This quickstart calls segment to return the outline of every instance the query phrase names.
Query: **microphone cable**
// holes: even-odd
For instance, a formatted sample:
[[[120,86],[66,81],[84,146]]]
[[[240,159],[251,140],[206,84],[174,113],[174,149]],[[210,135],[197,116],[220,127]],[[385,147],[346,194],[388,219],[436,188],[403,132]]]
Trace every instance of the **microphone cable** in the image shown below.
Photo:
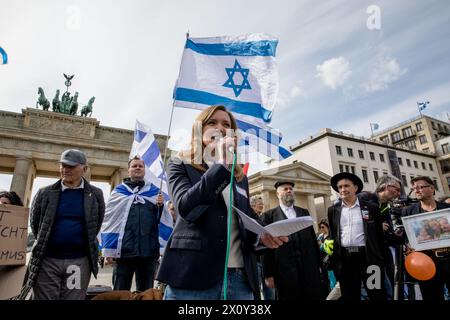
[[[231,172],[230,183],[230,191],[228,211],[227,228],[227,241],[226,256],[224,268],[223,291],[223,300],[227,300],[227,287],[228,289],[227,276],[230,247],[231,235],[232,216],[233,212],[233,192],[234,178],[234,174],[236,163],[237,156],[235,152],[233,152],[233,159]]]

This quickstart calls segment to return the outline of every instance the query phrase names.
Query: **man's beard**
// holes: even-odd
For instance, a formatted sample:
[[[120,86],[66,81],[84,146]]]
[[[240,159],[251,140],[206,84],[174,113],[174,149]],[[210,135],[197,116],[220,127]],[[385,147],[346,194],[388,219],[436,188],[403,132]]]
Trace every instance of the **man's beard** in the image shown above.
[[[281,200],[282,204],[288,207],[292,206],[294,203],[294,195],[292,194],[284,194],[281,196]]]

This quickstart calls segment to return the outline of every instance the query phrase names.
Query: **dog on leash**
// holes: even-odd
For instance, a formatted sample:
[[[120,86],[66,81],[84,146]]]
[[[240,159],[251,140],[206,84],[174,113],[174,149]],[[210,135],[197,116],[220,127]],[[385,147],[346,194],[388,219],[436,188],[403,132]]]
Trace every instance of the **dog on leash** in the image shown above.
[[[161,289],[156,289],[152,288],[142,292],[136,291],[133,292],[129,291],[121,290],[106,292],[97,295],[91,300],[162,300],[163,296],[163,293]]]

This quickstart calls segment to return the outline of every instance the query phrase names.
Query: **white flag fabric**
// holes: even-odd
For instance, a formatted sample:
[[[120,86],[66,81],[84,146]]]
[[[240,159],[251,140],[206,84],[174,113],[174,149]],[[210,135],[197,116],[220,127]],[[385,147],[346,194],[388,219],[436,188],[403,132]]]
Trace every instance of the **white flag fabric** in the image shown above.
[[[145,162],[145,180],[150,182],[159,188],[162,180],[161,190],[165,200],[169,200],[169,197],[167,183],[167,179],[159,147],[150,127],[136,120],[134,139],[130,154],[130,159],[137,155]],[[173,230],[173,222],[172,217],[168,211],[166,206],[164,206],[159,226],[159,238],[161,253],[162,253]]]
[[[138,191],[138,186],[133,191],[130,187],[123,183],[119,184],[112,192],[110,198],[106,204],[105,214],[100,233],[100,244],[102,251],[102,256],[107,257],[120,258],[123,238],[126,224],[131,206],[135,202],[145,203],[146,200],[156,205],[156,197],[160,190],[151,183],[147,182],[142,189]]]
[[[278,40],[266,34],[251,34],[234,37],[230,36],[204,38],[188,38],[185,46],[178,79],[174,91],[174,106],[201,110],[212,105],[222,105],[232,112],[238,121],[238,126],[248,141],[256,142],[250,147],[272,158],[284,158],[290,155],[289,151],[280,147],[281,135],[269,126],[272,116],[278,91],[278,70],[275,57]]]

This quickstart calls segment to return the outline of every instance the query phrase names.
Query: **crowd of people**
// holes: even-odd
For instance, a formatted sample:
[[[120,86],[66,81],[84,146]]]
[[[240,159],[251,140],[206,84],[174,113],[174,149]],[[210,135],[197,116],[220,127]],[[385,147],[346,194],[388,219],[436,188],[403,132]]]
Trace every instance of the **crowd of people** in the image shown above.
[[[397,217],[414,215],[450,208],[449,200],[436,201],[434,181],[424,175],[411,180],[417,201],[403,208],[393,205],[402,193],[402,181],[391,175],[380,176],[373,192],[363,191],[363,183],[357,175],[345,172],[334,175],[329,182],[338,195],[334,204],[328,208],[327,217],[319,221],[317,233],[312,225],[287,236],[274,237],[267,233],[258,235],[245,228],[235,208],[264,225],[287,219],[309,216],[308,210],[295,205],[295,181],[279,180],[273,185],[279,202],[271,209],[260,194],[250,197],[248,180],[236,158],[236,121],[231,112],[221,106],[212,106],[202,111],[193,124],[190,147],[171,159],[166,167],[171,201],[166,203],[157,187],[145,180],[145,162],[137,155],[128,161],[128,176],[113,192],[106,205],[101,190],[92,185],[83,177],[88,165],[86,155],[80,150],[70,149],[61,153],[60,166],[61,179],[52,185],[40,189],[33,200],[30,211],[30,226],[36,239],[19,299],[54,300],[85,299],[91,274],[98,275],[99,239],[105,264],[113,264],[113,290],[130,290],[135,275],[137,291],[152,289],[155,279],[165,285],[164,300],[224,299],[239,300],[311,300],[340,299],[345,301],[394,299],[394,291],[410,280],[417,282],[424,300],[444,300],[445,288],[450,288],[450,247],[423,251],[436,263],[436,275],[428,281],[413,280],[407,273],[398,277],[399,266],[394,252],[408,254],[413,251]],[[174,228],[162,256],[158,239],[158,225],[165,205],[172,216]],[[22,205],[20,198],[13,192],[1,192],[0,203]],[[442,219],[436,223],[440,229],[449,232],[448,220]],[[426,230],[418,234],[424,241],[429,239],[428,229],[432,228],[430,220]]]

